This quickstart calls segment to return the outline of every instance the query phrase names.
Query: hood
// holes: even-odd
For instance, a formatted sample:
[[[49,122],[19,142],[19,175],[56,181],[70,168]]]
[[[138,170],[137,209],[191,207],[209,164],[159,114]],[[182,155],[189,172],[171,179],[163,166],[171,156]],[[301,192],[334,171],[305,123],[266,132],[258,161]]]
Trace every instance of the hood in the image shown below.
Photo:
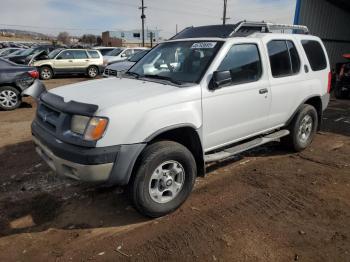
[[[135,63],[136,62],[125,61],[122,61],[118,62],[108,65],[106,69],[109,69],[119,71],[123,71],[127,70],[132,67]]]
[[[104,78],[106,79],[92,80],[64,86],[48,91],[59,96],[63,97],[65,102],[73,101],[93,104],[98,105],[100,110],[115,106],[142,101],[166,94],[167,96],[172,92],[179,92],[183,88],[167,84],[126,78]]]

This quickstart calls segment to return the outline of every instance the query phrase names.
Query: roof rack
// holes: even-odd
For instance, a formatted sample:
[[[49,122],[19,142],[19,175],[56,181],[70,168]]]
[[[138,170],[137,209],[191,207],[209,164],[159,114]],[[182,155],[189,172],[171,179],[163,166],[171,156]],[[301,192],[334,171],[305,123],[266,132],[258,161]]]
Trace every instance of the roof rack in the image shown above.
[[[230,35],[230,37],[237,36],[246,36],[251,34],[255,32],[268,33],[272,31],[281,30],[284,34],[284,30],[292,30],[293,33],[297,33],[301,32],[303,34],[309,34],[309,30],[308,27],[300,25],[277,24],[261,21],[263,22],[243,21],[242,21],[238,23],[235,29]]]

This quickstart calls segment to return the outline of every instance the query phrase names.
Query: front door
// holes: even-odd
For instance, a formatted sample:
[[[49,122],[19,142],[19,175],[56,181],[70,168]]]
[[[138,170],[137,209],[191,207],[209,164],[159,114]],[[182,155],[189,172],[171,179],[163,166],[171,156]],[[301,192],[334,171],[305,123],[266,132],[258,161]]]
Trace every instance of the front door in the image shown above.
[[[68,50],[64,50],[66,51],[62,51],[57,57],[54,62],[54,65],[55,71],[61,73],[70,72],[72,71],[74,67],[73,63],[74,57],[72,53],[72,51]]]
[[[266,60],[261,54],[261,42],[250,42],[234,44],[230,47],[216,71],[230,71],[231,77],[231,82],[214,90],[204,87],[202,96],[203,100],[203,122],[204,146],[206,151],[218,148],[254,135],[265,130],[269,127],[268,120],[271,100],[271,96],[268,76],[265,69]]]

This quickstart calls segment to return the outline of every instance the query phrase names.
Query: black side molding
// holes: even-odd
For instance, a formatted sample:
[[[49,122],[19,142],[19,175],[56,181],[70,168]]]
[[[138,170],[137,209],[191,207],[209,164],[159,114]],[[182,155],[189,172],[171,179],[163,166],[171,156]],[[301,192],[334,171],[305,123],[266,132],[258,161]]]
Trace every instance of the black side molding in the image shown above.
[[[47,92],[46,92],[41,95],[40,99],[45,103],[52,106],[60,111],[65,113],[81,115],[86,116],[93,116],[96,111],[98,110],[98,106],[93,104],[82,103],[74,101],[70,101],[66,103],[63,98],[57,95]]]

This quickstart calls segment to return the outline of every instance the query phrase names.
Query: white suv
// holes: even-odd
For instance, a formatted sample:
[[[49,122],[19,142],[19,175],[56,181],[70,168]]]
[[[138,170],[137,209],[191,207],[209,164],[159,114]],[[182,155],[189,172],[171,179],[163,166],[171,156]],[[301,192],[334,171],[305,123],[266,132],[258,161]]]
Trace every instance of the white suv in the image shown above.
[[[123,78],[110,78],[65,86],[41,93],[39,81],[26,93],[39,98],[37,114],[32,124],[32,132],[37,151],[53,170],[59,174],[83,181],[98,182],[128,186],[133,203],[140,212],[148,216],[157,217],[173,211],[181,205],[190,194],[197,176],[205,176],[205,163],[222,160],[233,155],[271,141],[281,140],[296,151],[301,151],[309,145],[320,126],[323,112],[329,103],[330,68],[325,48],[319,38],[307,34],[307,27],[298,26],[274,25],[266,23],[242,22],[235,25],[195,27],[185,29],[170,40],[158,45],[131,68]],[[295,34],[270,33],[277,29],[294,30]]]

